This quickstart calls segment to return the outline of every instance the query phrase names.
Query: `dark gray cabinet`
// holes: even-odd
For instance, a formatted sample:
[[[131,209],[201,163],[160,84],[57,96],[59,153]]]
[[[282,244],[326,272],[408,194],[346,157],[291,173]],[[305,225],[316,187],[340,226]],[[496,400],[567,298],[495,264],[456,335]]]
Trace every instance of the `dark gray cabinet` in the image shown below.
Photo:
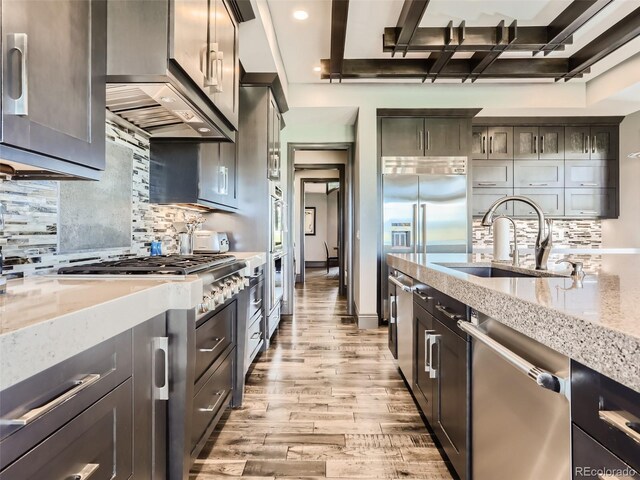
[[[542,209],[545,215],[556,217],[565,215],[565,201],[563,188],[514,188],[514,194],[528,197],[538,204]],[[530,206],[520,202],[514,202],[514,215],[520,217],[537,217],[536,213]]]
[[[474,187],[512,187],[514,181],[513,177],[514,169],[514,164],[513,160],[472,160],[472,183]]]
[[[435,340],[434,321],[433,317],[423,308],[414,302],[415,334],[416,368],[415,394],[421,409],[427,420],[432,426],[434,422],[434,403],[437,390],[435,386],[437,380],[432,377],[432,340]]]
[[[613,188],[565,188],[565,215],[575,217],[599,217],[610,218],[618,215],[617,210],[618,201],[617,198],[617,190]]]
[[[150,154],[151,159],[150,174],[150,202],[160,204],[192,204],[213,209],[232,210],[237,207],[236,144],[227,142],[204,142],[155,140],[151,141]]]
[[[513,188],[474,188],[472,195],[472,216],[483,216],[495,201],[496,201],[503,197],[513,195]],[[511,216],[513,215],[513,202],[507,202],[499,207],[496,213]]]
[[[423,156],[425,147],[424,142],[424,118],[409,117],[405,118],[401,117],[395,118],[381,118],[381,156]]]
[[[564,127],[547,127],[529,126],[527,127],[514,127],[514,157],[517,159],[564,159]]]
[[[105,82],[106,60],[106,2],[101,0],[87,1],[74,0],[44,1],[3,0],[1,4],[2,40],[2,96],[0,122],[0,157],[65,175],[96,178],[105,165]]]
[[[267,170],[269,179],[277,181],[281,179],[281,147],[280,143],[281,121],[281,114],[273,96],[270,92],[269,96],[267,129],[268,133],[268,143],[267,147],[268,153],[268,165]]]
[[[528,187],[532,188],[541,187],[564,187],[564,161],[560,160],[514,160],[514,187]]]
[[[565,130],[566,134],[566,145],[565,158],[569,160],[616,160],[618,153],[618,126],[609,126],[567,126]]]
[[[576,188],[584,187],[589,188],[596,188],[615,187],[617,182],[618,172],[618,162],[612,161],[584,160],[565,160],[565,186]]]
[[[513,127],[481,127],[480,126],[472,128],[472,159],[511,159],[514,157],[513,152]]]
[[[167,477],[167,405],[169,396],[168,343],[166,316],[162,314],[137,326],[133,330],[133,386],[133,449],[135,456],[133,467],[133,478],[159,479]]]
[[[452,156],[467,155],[467,144],[465,131],[468,129],[468,125],[460,119],[456,118],[426,118],[424,122],[424,156]]]

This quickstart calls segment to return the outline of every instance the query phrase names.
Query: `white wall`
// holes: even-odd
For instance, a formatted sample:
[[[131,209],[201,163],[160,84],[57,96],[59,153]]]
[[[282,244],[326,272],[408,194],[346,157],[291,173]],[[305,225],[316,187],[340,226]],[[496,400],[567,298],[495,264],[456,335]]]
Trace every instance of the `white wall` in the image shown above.
[[[305,192],[305,208],[310,207],[315,207],[316,211],[316,235],[305,235],[305,247],[304,252],[305,258],[305,262],[320,262],[326,260],[326,256],[324,244],[328,240],[327,229],[327,195],[324,193],[317,193]]]
[[[338,205],[338,200],[339,190],[333,190],[327,197],[327,242],[331,256],[337,256],[337,251],[333,248],[338,246],[338,222],[339,218]]]
[[[640,248],[640,190],[639,186],[640,176],[640,158],[628,158],[629,153],[640,152],[640,111],[624,118],[620,126],[620,187],[619,191],[620,199],[620,215],[618,219],[607,220],[603,221],[602,229],[603,241],[603,248]]]

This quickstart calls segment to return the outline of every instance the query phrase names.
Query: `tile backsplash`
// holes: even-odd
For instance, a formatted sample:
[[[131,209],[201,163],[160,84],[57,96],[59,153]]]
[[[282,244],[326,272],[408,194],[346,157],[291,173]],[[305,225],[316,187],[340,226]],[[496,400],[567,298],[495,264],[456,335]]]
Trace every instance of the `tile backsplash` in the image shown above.
[[[107,249],[58,254],[59,181],[0,181],[0,201],[5,204],[5,229],[0,232],[0,241],[5,259],[4,273],[14,277],[26,276],[41,273],[48,273],[65,264],[116,258],[131,255],[148,255],[151,240],[160,240],[163,244],[163,253],[177,252],[176,231],[172,223],[182,220],[184,210],[174,207],[153,205],[149,203],[149,140],[135,131],[107,121],[106,128],[107,140],[130,149],[133,156],[133,165],[131,207],[132,211],[131,246],[127,248]],[[87,212],[87,215],[99,215],[99,212]]]
[[[602,220],[578,219],[553,220],[553,242],[555,247],[576,248],[602,248]],[[521,248],[534,248],[538,230],[538,220],[516,220],[518,235],[518,243]],[[474,219],[472,236],[474,248],[493,247],[492,236],[487,227],[481,226],[480,219]]]

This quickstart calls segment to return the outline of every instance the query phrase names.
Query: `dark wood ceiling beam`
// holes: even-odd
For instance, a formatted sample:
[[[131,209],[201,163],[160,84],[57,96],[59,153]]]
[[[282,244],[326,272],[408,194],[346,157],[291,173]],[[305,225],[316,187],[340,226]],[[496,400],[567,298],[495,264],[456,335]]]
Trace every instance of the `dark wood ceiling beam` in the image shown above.
[[[499,57],[512,44],[517,40],[518,32],[517,21],[514,20],[510,26],[505,28],[503,20],[496,28],[496,45],[493,50],[487,53],[481,52],[477,52],[471,57],[471,61],[474,65],[468,78],[475,82]],[[467,79],[466,77],[463,82]]]
[[[560,77],[566,79],[574,78],[578,74],[584,73],[594,64],[630,41],[640,36],[640,7],[611,27],[569,58],[569,65],[568,72]]]
[[[405,58],[403,59],[344,59],[342,75],[344,79],[397,78],[414,79],[432,78],[431,72],[437,59],[423,59]],[[553,79],[561,76],[568,71],[569,60],[565,58],[548,58],[507,59],[501,58],[496,60],[486,67],[481,78],[548,78]],[[446,63],[438,74],[438,78],[461,79],[469,77],[477,64],[470,59],[452,59]],[[321,78],[329,80],[329,59],[321,60],[322,69]]]
[[[402,7],[396,27],[397,31],[396,45],[392,51],[393,55],[401,50],[404,56],[405,56],[429,3],[429,0],[405,0]]]
[[[454,48],[438,53],[434,54],[433,57],[434,62],[429,73],[431,77],[431,81],[435,82],[438,76],[445,66],[452,58],[456,50],[454,46]],[[447,27],[447,37],[445,40],[446,45],[450,45],[453,39],[454,33],[453,23],[451,20]],[[464,20],[457,30],[461,42],[463,42],[465,37],[465,24]],[[426,81],[426,76],[422,82]]]
[[[418,28],[408,50],[414,52],[437,52],[455,49],[461,52],[492,51],[496,45],[496,27],[470,27],[466,26],[465,31],[465,37],[461,38],[458,31],[454,30],[454,35],[449,44],[446,43],[448,32],[447,27],[434,27]],[[518,37],[509,47],[509,51],[534,51],[539,50],[549,43],[546,27],[532,26],[534,27],[518,27]],[[384,29],[383,40],[383,51],[392,52],[396,49],[398,30],[395,26]],[[559,49],[564,50],[564,46],[572,43],[569,37],[563,45],[559,45]]]
[[[331,80],[337,79],[340,80],[343,66],[346,37],[347,24],[349,4],[349,0],[332,0],[331,21],[330,70]]]
[[[548,38],[547,44],[540,48],[539,51],[544,52],[546,55],[554,51],[562,44],[573,36],[575,32],[614,0],[575,0],[564,10],[547,26]]]

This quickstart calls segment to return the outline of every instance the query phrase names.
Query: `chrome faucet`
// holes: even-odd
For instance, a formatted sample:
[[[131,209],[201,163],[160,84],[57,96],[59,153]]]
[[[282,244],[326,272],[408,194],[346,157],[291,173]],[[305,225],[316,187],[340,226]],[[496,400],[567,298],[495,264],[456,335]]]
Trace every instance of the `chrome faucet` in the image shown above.
[[[521,196],[506,196],[496,201],[483,216],[481,223],[484,226],[490,227],[493,223],[495,214],[498,207],[507,202],[512,201],[520,201],[532,207],[535,211],[538,217],[538,232],[535,247],[535,252],[536,270],[547,270],[547,262],[552,246],[552,222],[545,219],[544,214],[540,206],[527,197]]]

